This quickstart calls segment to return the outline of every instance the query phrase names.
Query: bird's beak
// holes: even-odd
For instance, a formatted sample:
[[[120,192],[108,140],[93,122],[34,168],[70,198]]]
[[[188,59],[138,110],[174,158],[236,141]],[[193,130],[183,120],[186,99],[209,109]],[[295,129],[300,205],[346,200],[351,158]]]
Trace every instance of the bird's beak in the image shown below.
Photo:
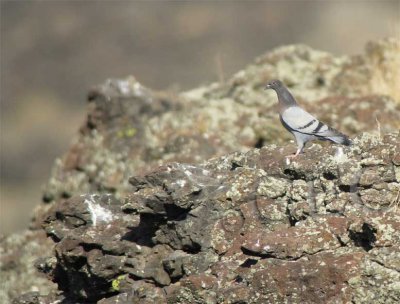
[[[271,88],[270,84],[267,84],[265,88],[264,89],[266,90]]]

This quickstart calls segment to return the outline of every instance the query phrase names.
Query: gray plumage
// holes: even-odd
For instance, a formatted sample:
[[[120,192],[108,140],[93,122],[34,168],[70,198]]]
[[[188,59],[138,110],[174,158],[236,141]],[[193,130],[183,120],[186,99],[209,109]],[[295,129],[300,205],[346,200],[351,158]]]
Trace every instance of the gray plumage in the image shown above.
[[[292,133],[296,140],[298,148],[294,156],[295,157],[303,151],[305,144],[309,141],[318,139],[321,140],[328,140],[335,143],[345,145],[351,145],[351,141],[347,136],[335,129],[328,126],[300,107],[289,91],[280,80],[272,80],[267,84],[266,89],[273,89],[277,94],[279,102],[279,111],[281,123],[288,131]]]

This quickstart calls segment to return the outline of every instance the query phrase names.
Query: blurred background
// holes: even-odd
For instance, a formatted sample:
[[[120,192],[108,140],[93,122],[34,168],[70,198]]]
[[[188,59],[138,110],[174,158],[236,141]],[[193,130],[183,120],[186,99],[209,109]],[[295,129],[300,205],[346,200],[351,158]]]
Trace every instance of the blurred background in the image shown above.
[[[221,69],[226,79],[249,63],[256,57],[275,47],[287,44],[302,43],[339,55],[362,53],[366,41],[397,35],[400,22],[400,0],[386,1],[218,1],[195,2],[171,1],[7,1],[1,0],[1,111],[1,146],[0,233],[9,233],[27,228],[32,210],[41,200],[41,187],[49,176],[54,159],[66,151],[71,140],[85,118],[85,97],[89,88],[110,78],[133,75],[145,86],[158,90],[185,90],[204,84],[217,81]]]

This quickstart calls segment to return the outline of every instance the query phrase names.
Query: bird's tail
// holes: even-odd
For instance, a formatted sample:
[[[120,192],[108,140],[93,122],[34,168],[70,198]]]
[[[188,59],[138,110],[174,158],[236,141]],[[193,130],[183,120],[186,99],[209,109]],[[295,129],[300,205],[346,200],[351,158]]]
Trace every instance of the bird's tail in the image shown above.
[[[348,138],[349,137],[343,134],[343,138],[342,136],[343,139],[342,144],[346,146],[350,146],[354,143]]]
[[[331,141],[342,145],[348,146],[352,145],[352,141],[349,138],[349,137],[342,133],[334,129],[331,130],[336,132],[335,133],[333,136],[331,136],[325,137]]]

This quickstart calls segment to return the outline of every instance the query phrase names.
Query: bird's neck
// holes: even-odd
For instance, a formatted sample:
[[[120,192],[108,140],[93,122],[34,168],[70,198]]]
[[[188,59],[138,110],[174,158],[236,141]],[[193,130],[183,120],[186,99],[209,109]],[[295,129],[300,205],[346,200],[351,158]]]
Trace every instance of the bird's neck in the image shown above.
[[[276,91],[277,93],[279,102],[282,106],[287,107],[293,106],[297,105],[297,102],[287,88],[283,87],[281,87]]]

